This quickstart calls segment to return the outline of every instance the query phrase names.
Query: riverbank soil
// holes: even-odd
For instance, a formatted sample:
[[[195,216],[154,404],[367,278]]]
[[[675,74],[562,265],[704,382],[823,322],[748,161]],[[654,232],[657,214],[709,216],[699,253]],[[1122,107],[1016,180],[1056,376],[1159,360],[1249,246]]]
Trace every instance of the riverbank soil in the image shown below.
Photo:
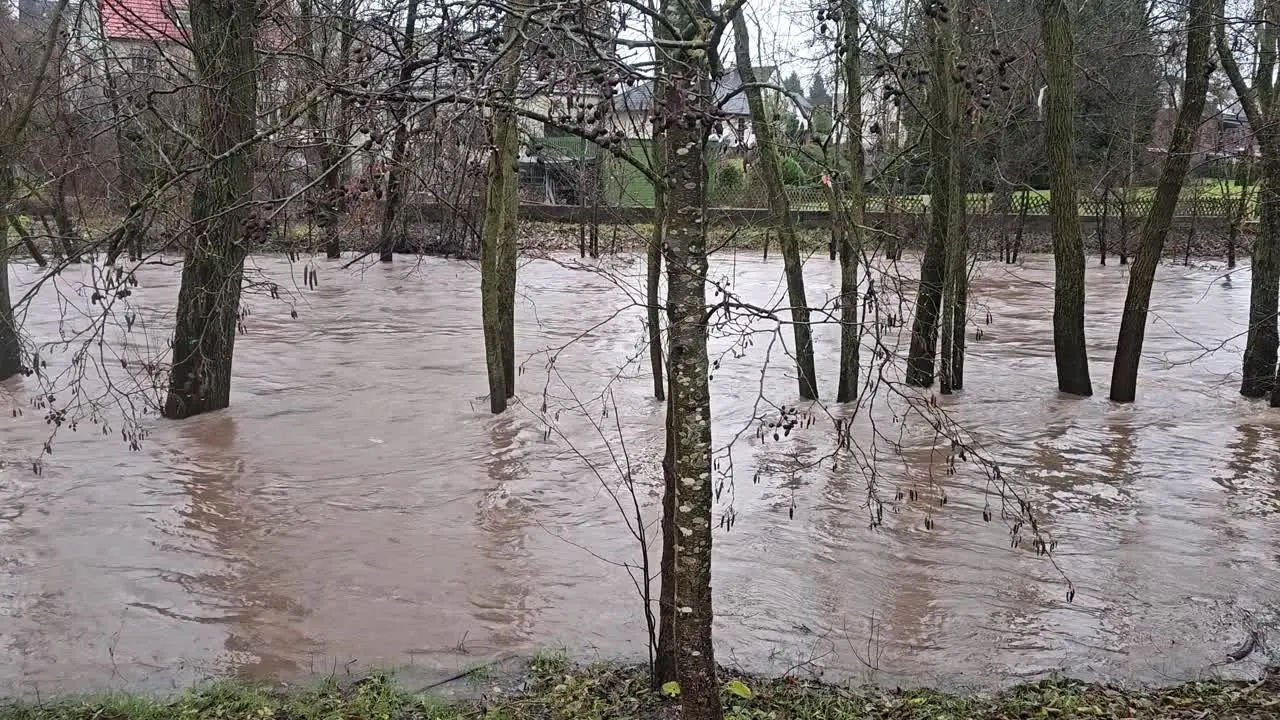
[[[0,720],[167,720],[171,718],[218,718],[222,720],[294,720],[327,718],[397,720],[625,720],[673,720],[679,717],[676,701],[650,689],[644,668],[614,665],[571,666],[559,658],[533,659],[523,677],[518,679],[478,669],[455,680],[468,683],[472,692],[448,694],[472,698],[445,700],[432,687],[423,692],[407,692],[389,675],[375,675],[353,682],[328,681],[305,690],[217,684],[164,700],[121,695],[85,700],[57,700],[0,707]],[[1258,720],[1280,717],[1280,678],[1251,682],[1197,682],[1156,690],[1125,690],[1064,680],[1049,680],[1016,686],[992,695],[951,694],[929,690],[893,690],[853,689],[787,678],[765,679],[737,676],[730,670],[720,671],[727,715],[732,720],[762,720],[860,718],[871,720],[1007,720],[1018,718],[1177,720],[1187,719]]]

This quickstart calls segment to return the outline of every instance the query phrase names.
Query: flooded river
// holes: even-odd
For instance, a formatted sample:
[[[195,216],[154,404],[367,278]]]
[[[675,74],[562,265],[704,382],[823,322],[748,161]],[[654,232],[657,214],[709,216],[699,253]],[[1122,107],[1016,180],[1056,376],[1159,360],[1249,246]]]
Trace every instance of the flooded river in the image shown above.
[[[231,410],[179,423],[148,421],[151,433],[137,453],[121,441],[117,410],[107,436],[87,421],[59,435],[38,476],[30,470],[49,429],[28,402],[29,379],[6,383],[0,401],[25,411],[0,426],[0,692],[29,694],[114,688],[161,690],[223,672],[284,680],[377,666],[413,666],[429,676],[508,654],[560,647],[581,658],[643,657],[646,632],[626,563],[638,562],[636,544],[610,494],[628,457],[647,519],[656,511],[663,407],[651,399],[638,294],[644,267],[625,258],[602,261],[608,273],[582,271],[543,259],[522,264],[518,314],[521,404],[502,418],[487,415],[476,267],[465,262],[397,259],[395,266],[348,270],[319,261],[319,288],[277,301],[256,293],[238,343]],[[719,661],[749,669],[885,682],[989,685],[1056,669],[1082,677],[1144,683],[1257,670],[1256,661],[1220,666],[1250,627],[1268,625],[1280,590],[1280,414],[1235,393],[1248,303],[1248,270],[1163,268],[1157,284],[1137,405],[1117,408],[1104,399],[1127,274],[1123,268],[1090,266],[1088,332],[1097,398],[1067,399],[1053,392],[1051,263],[1032,257],[1023,266],[983,265],[975,278],[966,391],[942,403],[1039,506],[1059,543],[1056,562],[1077,589],[1071,604],[1059,570],[1024,546],[1014,549],[1001,522],[983,523],[981,481],[967,466],[945,476],[930,432],[919,421],[892,422],[891,388],[882,387],[884,428],[875,450],[877,481],[889,499],[897,488],[915,490],[877,530],[868,529],[866,473],[851,462],[815,462],[833,451],[827,418],[778,442],[759,443],[749,423],[768,403],[795,405],[795,384],[770,324],[758,321],[750,348],[733,351],[743,327],[723,328],[714,343],[724,357],[712,383],[718,443],[732,443],[732,480],[716,509],[734,516],[732,532],[718,531],[714,579]],[[165,345],[179,279],[174,267],[154,264],[139,271],[127,357]],[[32,303],[24,325],[42,343],[86,325],[88,269],[65,275],[59,289],[82,296],[60,303],[50,287]],[[757,305],[782,303],[780,264],[723,254],[712,273]],[[826,325],[817,336],[823,398],[833,396],[837,329]],[[833,298],[839,269],[817,257],[807,264],[811,302]],[[299,288],[302,271],[280,258],[256,258],[255,273]],[[101,364],[118,383],[123,329],[111,324]],[[11,268],[15,296],[29,289],[34,271]],[[66,359],[47,350],[52,374]]]

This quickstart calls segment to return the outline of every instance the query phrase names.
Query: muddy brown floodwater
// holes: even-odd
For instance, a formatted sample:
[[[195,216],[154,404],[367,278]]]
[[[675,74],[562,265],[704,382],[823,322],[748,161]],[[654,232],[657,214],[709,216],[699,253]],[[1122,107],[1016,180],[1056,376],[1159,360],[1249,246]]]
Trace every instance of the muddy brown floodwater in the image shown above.
[[[255,294],[237,348],[232,409],[181,423],[148,420],[152,433],[137,453],[121,442],[117,410],[106,435],[87,421],[59,434],[39,476],[30,470],[49,429],[29,402],[30,378],[8,384],[0,439],[0,691],[25,694],[117,688],[159,690],[224,672],[284,680],[376,666],[412,666],[429,675],[508,654],[560,647],[579,657],[643,657],[645,634],[632,581],[620,563],[636,563],[637,549],[605,487],[616,488],[625,445],[648,518],[656,511],[663,407],[649,399],[641,311],[632,304],[644,279],[640,262],[603,260],[612,277],[541,259],[521,265],[519,318],[520,406],[496,419],[485,412],[477,268],[467,263],[431,259],[346,271],[320,260],[318,290],[299,292],[294,320],[286,303]],[[1104,400],[1127,274],[1121,267],[1089,267],[1088,335],[1097,398],[1073,399],[1056,395],[1051,341],[1051,262],[1034,256],[1021,266],[983,265],[974,283],[967,388],[943,403],[1038,504],[1058,542],[1057,563],[1077,588],[1073,604],[1057,571],[1028,547],[1010,548],[1006,526],[982,520],[982,484],[968,467],[944,476],[931,432],[917,419],[889,423],[874,453],[881,488],[919,489],[918,501],[897,503],[880,531],[868,530],[866,474],[853,463],[814,462],[833,451],[829,420],[762,445],[747,427],[763,402],[794,405],[795,384],[766,321],[755,322],[752,347],[725,356],[712,382],[718,443],[734,440],[732,482],[716,509],[736,514],[732,532],[717,531],[714,582],[719,660],[757,671],[823,672],[827,678],[984,686],[1057,669],[1082,677],[1144,683],[1257,670],[1259,658],[1221,666],[1249,627],[1268,625],[1280,590],[1280,412],[1240,399],[1235,390],[1249,295],[1249,270],[1161,268],[1136,406],[1118,407]],[[165,347],[179,276],[172,266],[149,265],[120,313],[137,313],[131,334],[112,323],[91,378],[104,367],[118,385],[127,376],[117,357]],[[41,343],[85,327],[92,270],[72,270],[30,304],[23,325]],[[722,254],[712,274],[761,306],[783,301],[780,264]],[[833,298],[839,269],[817,257],[806,264],[813,303]],[[824,326],[817,337],[823,397],[833,395],[837,328]],[[255,272],[294,288],[301,270],[272,257],[254,259]],[[14,295],[29,290],[35,271],[13,267]],[[546,432],[540,412],[544,398],[566,439]],[[724,328],[714,346],[726,352],[743,328]],[[50,375],[68,366],[66,355],[46,349]]]

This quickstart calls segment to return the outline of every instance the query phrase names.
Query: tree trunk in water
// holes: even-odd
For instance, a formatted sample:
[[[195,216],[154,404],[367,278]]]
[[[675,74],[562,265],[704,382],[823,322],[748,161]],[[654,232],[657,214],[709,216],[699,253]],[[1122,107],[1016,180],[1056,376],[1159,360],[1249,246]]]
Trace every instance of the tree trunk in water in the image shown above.
[[[1109,189],[1104,188],[1103,195],[1103,201],[1101,205],[1101,214],[1098,219],[1098,223],[1096,229],[1098,241],[1100,258],[1100,264],[1105,267],[1107,258],[1107,242],[1110,196]]]
[[[1248,86],[1235,59],[1233,50],[1226,37],[1224,24],[1219,23],[1216,29],[1217,54],[1255,132],[1261,157],[1261,172],[1258,201],[1259,223],[1251,254],[1251,284],[1249,322],[1242,366],[1241,395],[1252,398],[1262,398],[1277,389],[1277,347],[1280,342],[1280,330],[1277,326],[1277,311],[1280,306],[1280,244],[1276,235],[1280,232],[1280,134],[1275,127],[1280,118],[1280,98],[1273,78],[1280,50],[1280,33],[1275,28],[1280,8],[1274,0],[1255,4],[1258,39],[1258,67],[1253,74],[1254,86]],[[1228,266],[1234,266],[1234,224],[1228,246]],[[1242,217],[1245,200],[1242,196]]]
[[[514,302],[517,265],[518,179],[516,166],[519,150],[519,129],[515,113],[505,109],[494,109],[492,125],[492,150],[489,161],[486,211],[482,233],[481,260],[482,307],[491,412],[500,413],[506,409],[508,399],[515,395]],[[521,49],[517,46],[521,23],[514,11],[508,11],[504,29],[504,46],[510,48],[501,61],[502,85],[500,91],[504,102],[511,102],[519,78]]]
[[[0,381],[18,374],[23,371],[21,352],[21,347],[15,315],[12,307],[9,286],[9,276],[8,231],[11,219],[7,214],[7,208],[13,194],[13,178],[11,165],[0,166]]]
[[[845,83],[844,121],[848,130],[847,145],[848,174],[845,197],[847,224],[843,229],[839,251],[841,284],[840,291],[840,358],[837,402],[851,402],[857,399],[860,368],[860,346],[859,301],[857,270],[862,251],[862,228],[864,212],[863,190],[865,158],[862,143],[862,84],[859,6],[857,0],[844,0],[844,12],[842,67]]]
[[[39,268],[47,268],[48,262],[30,234],[15,215],[8,215],[7,220],[0,215],[0,222],[5,222],[8,229],[10,229],[19,237],[31,258],[35,261]],[[0,228],[0,232],[3,232],[3,228]]]
[[[1085,252],[1079,223],[1074,152],[1075,147],[1073,70],[1074,64],[1074,46],[1069,12],[1065,0],[1040,0],[1041,32],[1047,55],[1046,141],[1051,185],[1050,207],[1055,265],[1054,314],[1053,319],[1055,358],[1059,391],[1073,395],[1092,396],[1085,336]]]
[[[758,163],[762,171],[771,212],[778,230],[790,305],[800,397],[809,400],[818,399],[818,391],[809,313],[804,286],[803,268],[798,236],[781,172],[781,161],[771,119],[767,116],[762,93],[751,62],[749,38],[746,20],[742,13],[734,13],[733,22],[736,60],[747,98],[753,130],[758,142]]]
[[[409,131],[406,105],[404,101],[392,100],[391,113],[395,126],[392,150],[387,170],[386,188],[382,214],[379,252],[380,262],[392,262],[398,236],[396,228],[404,200],[407,151]],[[397,93],[407,93],[411,90],[412,69],[419,4],[419,0],[409,0],[405,24],[405,35],[402,48],[397,86]]]
[[[256,58],[254,35],[258,4],[249,0],[191,0],[192,55],[199,80],[199,118],[196,135],[213,159],[197,179],[192,197],[192,234],[185,256],[177,312],[169,386],[163,412],[166,417],[178,419],[228,407],[234,346],[237,329],[244,262],[250,243],[260,226],[252,221],[249,205],[252,197],[253,150],[249,143],[256,131]]]
[[[661,265],[663,246],[665,242],[664,223],[666,211],[665,190],[660,184],[654,184],[654,204],[653,231],[646,258],[646,294],[648,335],[651,369],[655,399],[662,401],[666,399],[664,375],[660,301]],[[664,175],[666,165],[662,139],[655,132],[652,145],[653,167],[659,178]]]
[[[1263,173],[1259,191],[1259,223],[1251,254],[1251,280],[1249,322],[1246,346],[1242,366],[1241,395],[1251,398],[1262,398],[1275,389],[1278,346],[1280,342],[1277,324],[1277,310],[1280,305],[1280,245],[1277,241],[1277,235],[1280,231],[1280,138],[1270,138],[1262,144],[1264,156],[1262,160]],[[1263,130],[1263,134],[1272,135],[1273,131]]]
[[[1155,200],[1144,225],[1138,248],[1134,255],[1113,368],[1110,399],[1116,402],[1133,402],[1135,395],[1151,291],[1155,273],[1171,224],[1180,192],[1190,164],[1194,138],[1202,121],[1210,74],[1209,51],[1214,22],[1214,0],[1191,0],[1187,25],[1185,76],[1182,95],[1183,103],[1177,117],[1168,152],[1156,190]]]
[[[348,140],[350,134],[347,120],[349,101],[344,95],[327,100],[338,104],[336,130],[330,131],[325,128],[324,106],[318,102],[311,104],[306,114],[313,150],[308,153],[308,160],[318,166],[321,174],[316,183],[309,191],[311,214],[321,231],[321,244],[329,260],[342,257],[338,228],[339,206],[342,193],[342,178],[343,152],[338,142]],[[349,63],[352,33],[338,31],[325,23],[323,33],[316,25],[317,16],[312,0],[298,0],[299,41],[303,47],[303,62],[299,73],[317,84],[324,82],[323,74],[325,49],[318,47],[333,42],[336,33],[341,72],[345,75]]]
[[[950,78],[951,36],[949,24],[930,18],[927,23],[931,33],[931,64],[929,100],[931,118],[929,134],[932,181],[930,200],[930,231],[921,267],[921,274],[905,382],[910,386],[929,387],[934,383],[937,356],[940,313],[944,292],[952,290],[947,278],[950,261],[953,182],[958,180],[952,143],[956,125],[954,121],[955,84]],[[952,349],[949,342],[951,323],[944,323],[943,374],[949,375]]]
[[[712,105],[709,70],[704,52],[682,48],[674,52],[658,106],[666,135],[667,187],[666,197],[668,350],[670,447],[674,493],[672,508],[674,630],[672,634],[677,680],[681,687],[681,717],[685,720],[720,720],[722,712],[712,640],[713,607],[711,594],[713,473],[705,285],[708,263],[705,232],[706,148]],[[662,10],[674,27],[690,28],[682,38],[695,47],[708,41],[709,22],[689,5],[665,0]]]
[[[1123,196],[1118,196],[1119,206],[1120,224],[1118,256],[1119,263],[1122,267],[1128,264],[1128,242],[1130,226],[1128,212],[1128,188],[1126,185]]]
[[[55,181],[53,200],[53,210],[55,227],[58,234],[58,241],[57,246],[69,263],[80,263],[82,259],[78,247],[80,243],[76,229],[67,206],[67,173],[62,172]]]
[[[330,149],[337,151],[336,147],[328,146],[321,155],[323,163],[326,163],[327,172],[322,183],[323,190],[320,194],[320,222],[322,242],[327,258],[336,259],[341,257],[341,243],[338,225],[340,196],[342,192],[342,174],[337,166],[340,161],[335,156],[339,152],[330,152]]]

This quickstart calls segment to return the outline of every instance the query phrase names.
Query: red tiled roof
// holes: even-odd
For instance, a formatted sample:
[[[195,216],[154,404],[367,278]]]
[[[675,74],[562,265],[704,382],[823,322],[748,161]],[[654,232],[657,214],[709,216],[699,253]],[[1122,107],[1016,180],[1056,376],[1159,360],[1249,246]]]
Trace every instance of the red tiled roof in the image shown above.
[[[104,34],[109,40],[163,41],[179,41],[183,39],[183,32],[174,21],[177,5],[185,5],[185,0],[101,0],[101,17]]]

